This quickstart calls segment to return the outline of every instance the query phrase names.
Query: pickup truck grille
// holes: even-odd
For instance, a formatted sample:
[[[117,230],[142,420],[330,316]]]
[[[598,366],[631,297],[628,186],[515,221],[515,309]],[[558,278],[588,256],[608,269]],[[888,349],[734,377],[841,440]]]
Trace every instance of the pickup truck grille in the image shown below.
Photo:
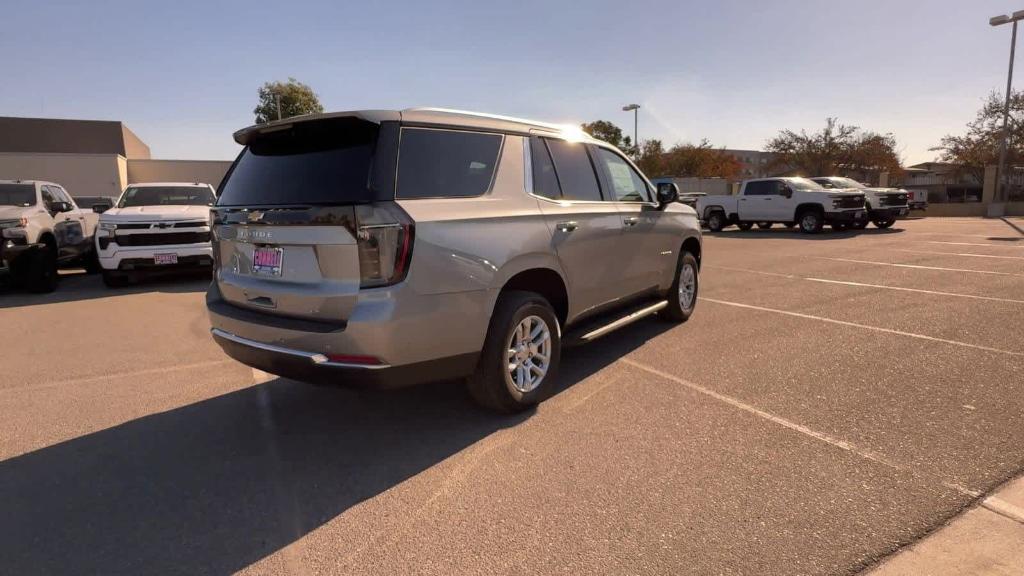
[[[908,202],[905,195],[902,199],[900,194],[886,194],[881,196],[879,200],[881,206],[906,206]]]
[[[210,241],[210,234],[207,230],[203,232],[184,232],[162,233],[142,233],[126,235],[116,235],[116,244],[124,247],[131,246],[135,247],[146,246],[187,244],[205,243]]]
[[[848,209],[863,208],[864,204],[864,197],[859,195],[853,196],[845,196],[842,198],[834,199],[833,204],[835,208],[844,209]]]

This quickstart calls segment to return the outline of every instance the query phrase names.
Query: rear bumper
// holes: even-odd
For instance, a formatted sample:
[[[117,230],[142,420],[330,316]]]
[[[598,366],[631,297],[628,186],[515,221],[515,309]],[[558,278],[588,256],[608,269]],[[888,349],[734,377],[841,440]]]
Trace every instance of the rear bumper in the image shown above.
[[[427,381],[464,377],[473,373],[487,329],[487,290],[425,295],[415,293],[406,285],[364,291],[347,319],[314,319],[290,317],[254,308],[240,306],[224,299],[215,279],[208,289],[206,303],[214,337],[228,355],[243,363],[261,370],[302,381],[361,384],[379,387],[392,387]],[[374,358],[380,365],[333,363],[327,359],[342,356]]]
[[[211,331],[213,338],[229,356],[251,367],[279,376],[304,382],[323,384],[376,388],[395,388],[419,383],[464,377],[474,370],[478,354],[464,354],[399,366],[393,366],[385,364],[367,365],[332,362],[323,354],[266,344],[241,337],[213,327]]]

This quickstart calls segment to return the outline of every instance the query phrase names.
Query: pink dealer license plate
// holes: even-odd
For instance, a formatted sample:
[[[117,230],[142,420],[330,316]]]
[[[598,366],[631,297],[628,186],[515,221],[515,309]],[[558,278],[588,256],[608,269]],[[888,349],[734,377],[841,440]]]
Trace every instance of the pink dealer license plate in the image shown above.
[[[282,271],[283,252],[281,248],[273,247],[257,247],[254,249],[252,269],[253,273],[267,275],[280,276]]]

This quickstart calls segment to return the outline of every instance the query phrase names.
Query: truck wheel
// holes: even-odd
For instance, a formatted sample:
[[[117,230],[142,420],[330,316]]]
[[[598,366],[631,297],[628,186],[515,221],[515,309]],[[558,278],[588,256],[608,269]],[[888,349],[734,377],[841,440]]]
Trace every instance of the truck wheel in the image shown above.
[[[753,223],[751,222],[739,222],[738,224],[737,222],[737,227],[742,231],[748,231],[753,227]]]
[[[35,293],[47,293],[52,292],[56,289],[58,277],[56,255],[50,247],[40,247],[28,255],[26,285],[29,291]]]
[[[102,278],[105,285],[111,288],[118,288],[127,286],[129,282],[127,276],[116,271],[102,270]]]
[[[709,229],[714,232],[719,232],[725,227],[726,223],[724,215],[722,212],[712,212],[707,218],[707,225]]]
[[[667,295],[668,306],[662,311],[661,316],[668,320],[681,323],[687,321],[693,312],[697,301],[699,278],[697,261],[694,255],[689,252],[683,251],[677,265],[677,270],[674,282]]]
[[[802,232],[810,234],[815,234],[821,232],[823,225],[823,219],[821,213],[816,210],[811,209],[807,209],[802,211],[798,218],[799,225]]]
[[[759,229],[770,229],[774,223],[770,222],[760,222],[756,224]]]
[[[876,227],[882,229],[886,229],[890,227],[895,223],[895,219],[888,219],[886,220],[876,220],[873,222]]]
[[[478,404],[494,411],[508,413],[523,411],[536,404],[553,393],[560,359],[560,329],[557,317],[548,301],[536,293],[521,291],[510,291],[500,295],[495,307],[475,373],[468,380],[468,390]]]

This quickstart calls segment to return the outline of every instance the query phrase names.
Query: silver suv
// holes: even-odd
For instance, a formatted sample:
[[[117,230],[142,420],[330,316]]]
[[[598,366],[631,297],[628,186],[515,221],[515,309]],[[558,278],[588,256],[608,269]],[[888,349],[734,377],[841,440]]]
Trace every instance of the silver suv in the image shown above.
[[[591,340],[654,312],[677,322],[686,321],[695,307],[702,246],[695,210],[675,201],[679,191],[670,183],[656,189],[620,151],[573,128],[495,116],[431,109],[356,111],[298,117],[242,129],[234,137],[244,148],[223,181],[212,217],[215,276],[207,297],[213,337],[230,356],[254,368],[302,381],[393,386],[422,381],[465,378],[476,401],[505,413],[527,408],[553,393],[562,344]]]

